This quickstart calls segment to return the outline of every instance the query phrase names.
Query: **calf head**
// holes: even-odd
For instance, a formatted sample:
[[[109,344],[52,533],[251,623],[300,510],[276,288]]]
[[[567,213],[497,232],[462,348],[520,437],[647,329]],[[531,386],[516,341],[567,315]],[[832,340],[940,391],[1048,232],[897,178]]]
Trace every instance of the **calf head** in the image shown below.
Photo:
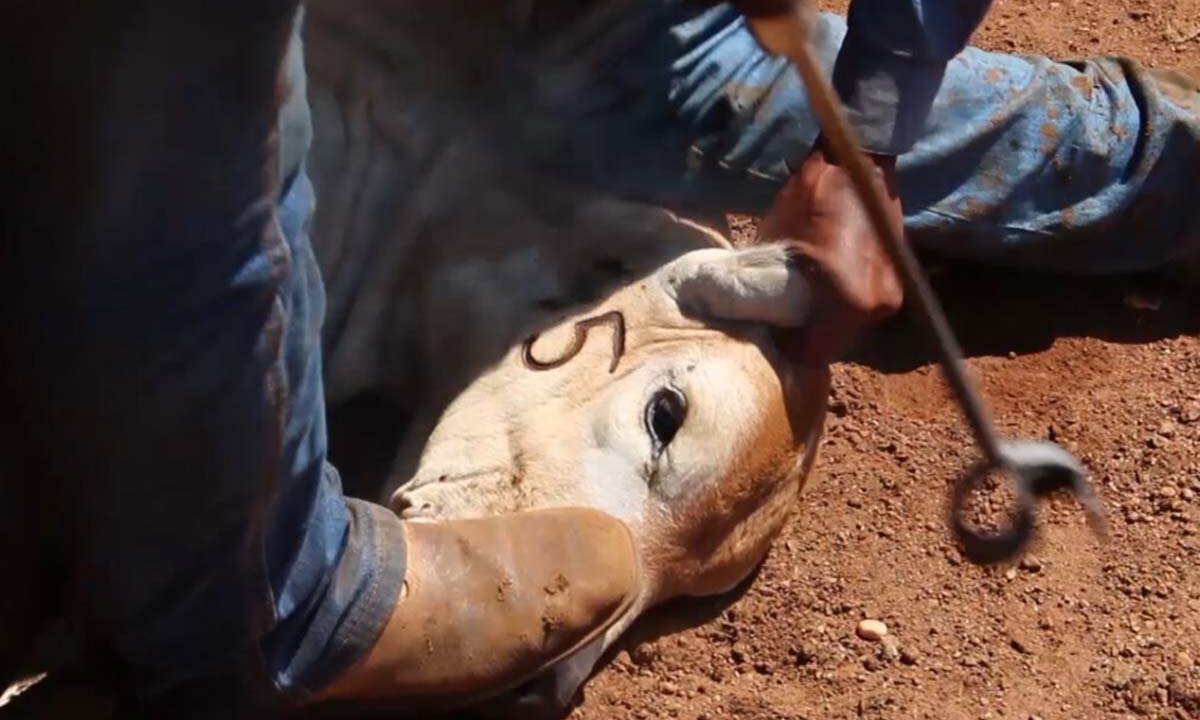
[[[763,558],[811,469],[824,417],[828,391],[828,370],[788,364],[771,341],[771,327],[803,325],[808,305],[807,287],[780,245],[746,249],[715,248],[693,251],[614,292],[597,305],[574,312],[512,350],[450,403],[428,440],[414,476],[391,496],[393,507],[407,519],[473,517],[552,506],[586,506],[604,510],[628,523],[638,545],[645,583],[631,612],[575,665],[566,667],[552,692],[567,701],[603,650],[645,609],[676,596],[724,593],[744,579]]]

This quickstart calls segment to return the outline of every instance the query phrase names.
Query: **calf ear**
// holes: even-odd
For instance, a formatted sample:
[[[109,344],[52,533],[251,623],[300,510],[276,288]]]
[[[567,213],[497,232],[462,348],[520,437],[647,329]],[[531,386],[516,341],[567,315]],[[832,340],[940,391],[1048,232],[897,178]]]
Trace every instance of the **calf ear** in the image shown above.
[[[812,306],[812,287],[792,260],[785,244],[776,243],[735,250],[714,248],[689,252],[658,271],[658,277],[669,296],[673,298],[684,315],[712,319],[760,323],[778,327],[799,327],[807,324]]]

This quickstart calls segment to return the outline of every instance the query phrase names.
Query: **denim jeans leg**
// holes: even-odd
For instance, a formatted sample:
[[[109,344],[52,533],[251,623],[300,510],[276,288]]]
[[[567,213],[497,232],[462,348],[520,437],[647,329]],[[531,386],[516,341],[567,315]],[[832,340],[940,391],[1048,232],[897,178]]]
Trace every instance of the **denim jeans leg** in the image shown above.
[[[281,62],[296,31],[296,1],[216,2],[104,4],[46,18],[32,10],[18,18],[35,32],[25,49],[36,54],[40,75],[18,95],[22,133],[16,161],[30,168],[13,204],[14,230],[3,290],[4,323],[22,328],[4,335],[0,377],[37,476],[23,477],[27,510],[58,542],[43,561],[56,580],[64,613],[90,653],[112,670],[130,706],[206,708],[273,705],[307,696],[367,651],[391,615],[405,568],[399,520],[385,509],[344,498],[336,473],[326,463],[319,334],[324,300],[307,233],[314,197],[303,170],[283,173],[280,158],[302,159],[304,148],[280,147]]]
[[[963,258],[1036,269],[1089,274],[1144,270],[1176,258],[1200,244],[1200,207],[1192,199],[1200,177],[1200,102],[1194,88],[1168,83],[1135,62],[1120,58],[1097,58],[1072,62],[968,48],[950,64],[921,140],[898,163],[909,235],[919,247]],[[777,189],[809,151],[819,131],[804,89],[787,62],[762,52],[739,14],[726,4],[698,12],[662,2],[643,4],[637,14],[607,28],[608,42],[595,41],[558,55],[572,60],[541,74],[536,107],[549,107],[542,122],[526,122],[531,153],[587,184],[635,198],[707,214],[727,212],[765,213]],[[824,13],[814,33],[819,59],[830,70],[846,31],[844,17]],[[585,77],[571,93],[555,85],[559,78]]]

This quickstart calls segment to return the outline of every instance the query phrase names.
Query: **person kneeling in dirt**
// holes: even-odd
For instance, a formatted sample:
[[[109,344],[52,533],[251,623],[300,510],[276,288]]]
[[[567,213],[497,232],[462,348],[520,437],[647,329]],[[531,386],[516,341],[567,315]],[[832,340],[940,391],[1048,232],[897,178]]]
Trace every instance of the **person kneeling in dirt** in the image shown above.
[[[601,632],[620,614],[638,579],[627,530],[614,519],[585,509],[530,513],[474,521],[409,525],[378,506],[345,497],[327,460],[319,333],[325,296],[306,232],[315,201],[304,167],[309,135],[296,1],[173,3],[100,2],[62,11],[12,9],[3,29],[11,52],[6,138],[12,144],[4,215],[9,232],[3,377],[14,422],[2,437],[10,478],[3,484],[3,599],[0,679],[9,680],[44,621],[64,615],[96,663],[110,667],[128,714],[262,716],[331,698],[405,701],[429,696],[480,697],[512,687]],[[1119,58],[1065,64],[963,48],[990,3],[854,0],[848,19],[822,14],[816,36],[847,109],[892,201],[892,215],[922,247],[988,261],[1076,272],[1111,272],[1156,266],[1195,246],[1200,208],[1192,199],[1200,163],[1195,74],[1150,72]],[[599,187],[675,207],[765,214],[764,236],[792,238],[810,262],[819,318],[792,350],[802,362],[828,363],[864,328],[898,309],[902,291],[839,166],[824,152],[801,86],[785,62],[759,48],[735,3],[700,8],[665,0],[629,8],[613,38],[562,55],[595,66],[573,100],[526,105],[511,141],[551,166]],[[561,574],[573,591],[547,626],[545,587]],[[514,588],[509,604],[488,602],[503,581]]]

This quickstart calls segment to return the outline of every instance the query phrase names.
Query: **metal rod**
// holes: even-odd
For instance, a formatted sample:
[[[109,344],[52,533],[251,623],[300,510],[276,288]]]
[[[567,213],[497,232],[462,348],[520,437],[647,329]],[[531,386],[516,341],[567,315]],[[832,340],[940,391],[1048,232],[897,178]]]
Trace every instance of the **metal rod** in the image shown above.
[[[808,42],[800,42],[790,51],[791,59],[805,86],[821,127],[824,138],[840,164],[845,168],[874,228],[899,271],[916,315],[933,335],[945,376],[959,403],[978,444],[992,467],[1007,467],[994,427],[981,398],[967,375],[960,348],[940,305],[900,231],[896,231],[889,222],[886,201],[873,183],[870,165],[853,134],[831,86],[826,80]],[[803,19],[797,16],[798,31],[803,30]]]

